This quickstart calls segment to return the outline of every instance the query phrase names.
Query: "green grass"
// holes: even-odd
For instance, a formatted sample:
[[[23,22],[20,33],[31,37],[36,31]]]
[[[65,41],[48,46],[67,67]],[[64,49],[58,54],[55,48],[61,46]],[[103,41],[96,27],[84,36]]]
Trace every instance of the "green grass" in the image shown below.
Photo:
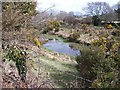
[[[63,39],[60,37],[59,37],[56,35],[45,34],[41,34],[39,35],[44,36],[49,39],[56,39],[63,42],[65,40]]]
[[[40,59],[39,60],[40,64],[39,66],[40,66],[42,75],[47,78],[48,77],[55,82],[56,83],[54,83],[56,87],[65,88],[67,87],[66,84],[67,83],[71,82],[77,78],[74,76],[79,76],[78,72],[75,66],[77,65],[76,63],[72,62],[70,64],[69,60],[68,62],[64,62],[59,60],[49,58],[45,56],[40,56],[36,58],[39,58],[37,59],[36,60]],[[67,42],[67,41],[55,35],[51,35],[43,34],[42,35],[50,39],[54,39],[55,38],[62,42],[68,43],[73,45],[73,48],[80,50],[81,50],[90,49],[88,48],[90,47],[79,44],[71,42]],[[47,50],[45,51],[48,51],[48,53],[53,52],[55,52],[47,48],[41,47]],[[69,56],[73,59],[71,60],[75,60],[76,57],[74,56]],[[39,69],[38,68],[38,66],[37,65],[39,64],[36,64],[35,68]],[[59,53],[59,55],[64,55],[63,53]],[[46,76],[46,73],[48,73],[50,74]]]
[[[54,51],[46,47],[41,47],[43,48],[47,51],[50,52],[54,52]]]
[[[65,72],[66,71],[72,71],[70,72],[74,71],[78,72],[74,69],[76,69],[75,66],[77,64],[73,63],[71,63],[69,64],[61,61],[53,60],[55,59],[50,59],[46,57],[42,57],[41,55],[40,60],[40,61],[46,64],[46,65],[50,65],[51,67],[55,67],[57,69]]]
[[[78,75],[78,73],[75,66],[77,65],[74,63],[70,63],[70,64],[60,61],[58,61],[53,59],[47,58],[49,57],[40,56],[39,59],[41,63],[40,67],[44,70],[44,73],[49,73],[49,76],[47,77],[49,77],[54,81],[56,82],[56,86],[59,87],[67,87],[65,83],[68,83],[74,80],[75,80],[75,76],[73,75]]]

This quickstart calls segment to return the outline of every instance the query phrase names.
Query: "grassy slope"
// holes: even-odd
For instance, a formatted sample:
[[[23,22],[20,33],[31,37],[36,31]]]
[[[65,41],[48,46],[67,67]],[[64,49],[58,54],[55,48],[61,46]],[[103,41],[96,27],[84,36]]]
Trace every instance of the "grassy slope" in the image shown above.
[[[71,82],[76,79],[75,75],[78,76],[78,73],[75,66],[76,66],[76,63],[72,62],[71,63],[68,59],[68,62],[59,61],[54,59],[52,59],[48,57],[40,55],[36,56],[38,57],[33,58],[34,64],[33,63],[34,68],[30,70],[32,70],[32,72],[37,73],[38,73],[38,70],[40,70],[39,72],[41,79],[40,79],[42,83],[45,82],[51,84],[52,84],[52,86],[56,88],[57,87],[61,88],[68,87],[67,84]],[[47,50],[48,53],[52,53],[52,51]]]

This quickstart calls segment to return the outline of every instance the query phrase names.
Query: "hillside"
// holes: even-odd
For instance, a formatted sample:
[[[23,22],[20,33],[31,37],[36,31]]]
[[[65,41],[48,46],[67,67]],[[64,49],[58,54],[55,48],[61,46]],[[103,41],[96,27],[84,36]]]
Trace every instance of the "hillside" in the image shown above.
[[[0,80],[2,88],[13,88],[17,89],[22,88],[46,88],[50,89],[61,88],[69,88],[67,89],[74,88],[120,88],[120,76],[119,78],[120,72],[120,30],[110,23],[103,25],[99,25],[100,21],[96,19],[97,17],[93,20],[94,22],[90,22],[86,20],[84,21],[80,21],[73,16],[75,15],[69,16],[69,15],[64,19],[58,19],[57,16],[49,16],[48,18],[46,14],[36,13],[35,8],[37,3],[33,2],[11,3],[3,3],[3,17],[2,26],[3,24],[2,33],[2,47],[1,51],[2,53],[2,57],[0,65],[0,70],[2,78]],[[83,18],[79,20],[83,20]]]

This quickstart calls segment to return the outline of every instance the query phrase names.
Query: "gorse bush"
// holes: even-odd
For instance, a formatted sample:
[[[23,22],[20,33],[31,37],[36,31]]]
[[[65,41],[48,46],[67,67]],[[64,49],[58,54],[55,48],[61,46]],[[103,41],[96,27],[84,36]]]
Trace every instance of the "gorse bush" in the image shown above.
[[[88,79],[92,81],[92,83],[91,84],[85,83],[85,87],[102,88],[119,88],[120,86],[120,40],[112,37],[113,36],[106,35],[104,36],[100,36],[99,39],[94,41],[93,44],[97,49],[93,49],[91,46],[91,50],[85,51],[81,51],[81,56],[78,56],[76,60],[77,60],[78,64],[78,68],[80,73],[80,77],[81,76]]]
[[[120,36],[120,30],[116,30],[110,33],[113,35],[114,36]]]
[[[9,50],[6,56],[6,58],[10,61],[11,59],[14,63],[15,61],[16,66],[18,70],[18,72],[21,78],[21,80],[25,81],[27,71],[26,62],[27,58],[27,54],[26,51],[21,48],[18,47],[14,45],[12,45]]]
[[[60,23],[60,22],[56,20],[52,20],[47,22],[45,30],[44,29],[43,33],[48,33],[46,32],[53,31],[54,29],[55,32],[59,31]]]
[[[113,28],[112,24],[107,24],[106,27],[108,29],[112,29]]]
[[[100,64],[99,62],[100,66],[99,64],[97,70],[96,68],[97,75],[97,79],[94,80],[91,87],[96,88],[119,88],[120,84],[119,80],[120,82],[120,76],[119,78],[120,73],[118,67],[119,69],[118,65],[119,66],[118,64],[120,64],[114,60],[116,59],[108,58],[110,59],[106,58],[108,59],[100,60]]]
[[[96,45],[102,49],[106,56],[114,57],[115,55],[119,54],[120,42],[120,40],[113,37],[109,36],[106,35],[106,37],[104,36],[100,36],[99,39],[94,41],[93,44]]]
[[[118,40],[114,38],[111,37],[111,39],[108,35],[108,37],[100,37],[99,40],[96,41],[96,45],[97,43],[100,49],[101,48],[103,51],[105,59],[104,60],[100,60],[100,64],[99,62],[100,65],[98,65],[98,68],[96,72],[98,73],[97,75],[97,79],[93,82],[92,87],[103,88],[113,88],[117,87],[116,88],[120,87],[120,81],[119,83],[120,79],[120,40]]]
[[[87,30],[88,25],[86,24],[82,24],[80,25],[83,30]]]
[[[2,19],[3,29],[5,31],[11,31],[15,30],[19,31],[21,28],[26,26],[27,19],[28,21],[31,16],[36,14],[35,11],[36,3],[34,2],[3,2],[2,5],[2,15],[3,15],[2,17],[3,21]]]
[[[35,7],[36,9],[36,3],[34,2],[2,2],[2,31],[3,29],[2,33],[3,37],[2,38],[3,43],[2,44],[3,47],[10,46],[8,45],[15,41],[16,43],[20,41],[21,40],[22,42],[26,42],[27,36],[24,34],[27,33],[28,26],[28,22],[31,17],[36,14]],[[27,28],[27,29],[23,30],[23,28]]]
[[[80,36],[80,32],[78,31],[73,31],[70,35],[68,39],[70,40],[68,41],[76,41]]]
[[[39,47],[41,46],[41,44],[39,40],[37,40],[39,39],[35,37],[34,40],[35,44]]]

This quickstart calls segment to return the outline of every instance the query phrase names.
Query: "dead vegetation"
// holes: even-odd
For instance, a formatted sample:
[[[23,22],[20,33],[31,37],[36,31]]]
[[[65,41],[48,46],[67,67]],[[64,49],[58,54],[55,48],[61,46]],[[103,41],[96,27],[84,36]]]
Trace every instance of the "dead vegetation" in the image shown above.
[[[43,49],[41,45],[48,40],[43,39],[40,35],[42,34],[40,33],[52,34],[56,35],[65,39],[68,41],[80,43],[89,45],[93,41],[98,39],[99,35],[103,36],[107,34],[116,36],[120,36],[119,32],[120,31],[110,26],[109,25],[108,29],[103,27],[98,27],[91,25],[87,22],[82,24],[83,23],[78,24],[78,20],[70,19],[70,17],[66,24],[64,21],[61,25],[59,20],[43,20],[43,23],[40,23],[43,27],[36,28],[33,24],[33,26],[29,26],[27,23],[31,17],[34,12],[35,4],[36,3],[31,3],[31,4],[27,3],[19,3],[21,4],[15,3],[10,4],[8,3],[4,3],[3,7],[3,22],[2,43],[2,49],[3,53],[2,60],[2,64],[1,66],[3,70],[2,80],[3,82],[2,87],[5,88],[54,88],[56,83],[59,84],[59,82],[63,84],[64,82],[65,87],[71,88],[74,87],[85,87],[81,85],[85,82],[78,82],[77,80],[78,78],[82,79],[80,77],[76,78],[74,78],[70,76],[75,76],[74,73],[70,72],[74,75],[70,75],[68,78],[69,74],[69,70],[67,74],[66,72],[68,71],[63,72],[55,68],[57,67],[52,67],[51,61],[60,62],[61,62],[65,64],[65,65],[61,65],[63,70],[63,66],[67,67],[68,64],[72,63],[76,64],[76,60],[75,62],[70,56],[64,55],[54,52],[49,52],[48,50],[44,49]],[[27,54],[29,59],[27,60],[25,57],[26,62],[24,63],[27,69],[25,81],[21,80],[20,74],[19,70],[18,70],[15,62],[9,61],[6,57],[6,55],[10,49],[10,47],[13,45],[26,51]],[[46,77],[43,79],[42,75],[46,73],[49,74],[49,72],[44,72],[44,69],[41,70],[42,64],[40,64],[40,60],[39,59],[47,60],[48,59],[51,60],[50,65],[42,65],[48,68],[46,69],[52,69],[52,70],[60,72],[61,75],[57,74],[52,74],[54,78],[50,79]],[[32,14],[28,9],[24,11],[24,8],[20,9],[20,7],[19,9],[20,5],[26,6],[30,6],[32,5],[32,7],[30,10],[33,10]],[[58,79],[58,76],[63,76],[62,80],[63,79],[65,79],[65,80],[61,81],[57,80],[55,82],[56,76]],[[18,57],[16,53],[16,56],[11,57],[13,61],[15,57],[22,59],[24,58],[20,55]],[[71,79],[65,82],[66,78],[67,77],[63,75],[67,75],[68,79]],[[86,70],[88,68],[83,65],[84,66],[80,66]],[[89,53],[88,51],[88,54],[83,56],[85,58]],[[11,7],[13,6],[11,5],[16,5],[16,7]],[[18,8],[13,10],[13,8],[16,8],[18,5]],[[47,59],[42,58],[43,57],[47,57]],[[12,56],[13,52],[9,57]],[[96,60],[94,57],[92,58]],[[17,66],[21,66],[21,63],[20,65]],[[55,64],[58,65],[59,67],[59,64]],[[10,7],[12,8],[7,8]],[[45,23],[48,22],[47,24]],[[89,58],[91,57],[90,55]],[[76,80],[71,80],[74,79]]]

